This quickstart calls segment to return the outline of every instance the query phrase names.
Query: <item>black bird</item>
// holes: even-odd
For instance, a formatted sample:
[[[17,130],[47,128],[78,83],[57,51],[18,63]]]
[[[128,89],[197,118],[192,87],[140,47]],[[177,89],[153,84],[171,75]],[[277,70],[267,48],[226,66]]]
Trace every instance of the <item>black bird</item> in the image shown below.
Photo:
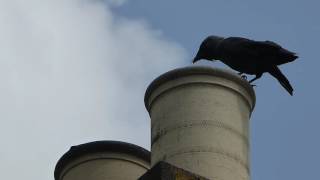
[[[256,41],[244,38],[238,37],[232,37],[226,38],[215,36],[208,36],[202,43],[196,56],[193,60],[193,64],[194,63],[201,59],[212,60],[219,60],[233,69],[239,71],[239,75],[244,73],[252,75],[256,75],[257,76],[248,82],[251,83],[259,78],[266,72],[270,73],[274,77],[279,81],[279,82],[289,93],[291,96],[293,93],[293,89],[288,80],[282,73],[277,66],[293,61],[299,57],[296,54],[287,50],[283,48],[279,45],[274,42],[270,41]]]

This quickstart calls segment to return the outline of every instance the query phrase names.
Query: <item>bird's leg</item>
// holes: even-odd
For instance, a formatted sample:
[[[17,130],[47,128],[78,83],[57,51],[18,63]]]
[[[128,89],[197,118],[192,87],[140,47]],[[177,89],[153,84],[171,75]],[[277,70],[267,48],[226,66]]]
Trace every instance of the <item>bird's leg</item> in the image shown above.
[[[256,80],[260,78],[261,78],[262,74],[256,74],[256,77],[250,80],[249,83],[251,83]]]
[[[242,78],[246,80],[247,80],[247,76],[243,75],[243,72],[239,72],[238,75],[242,76],[240,77]]]

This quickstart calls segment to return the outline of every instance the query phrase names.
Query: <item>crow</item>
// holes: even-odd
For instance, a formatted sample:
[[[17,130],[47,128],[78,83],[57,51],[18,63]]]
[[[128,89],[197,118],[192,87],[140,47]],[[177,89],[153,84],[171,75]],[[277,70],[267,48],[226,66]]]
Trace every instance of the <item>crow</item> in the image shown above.
[[[291,62],[299,57],[294,53],[281,47],[281,46],[274,42],[270,41],[256,41],[244,38],[238,37],[231,37],[225,38],[217,36],[208,36],[201,44],[199,49],[193,61],[193,64],[201,59],[211,60],[209,61],[219,60],[233,69],[239,72],[240,75],[244,73],[256,76],[248,82],[251,83],[259,78],[266,72],[270,73],[274,77],[278,80],[281,85],[286,89],[291,96],[293,95],[293,89],[288,80],[280,70],[278,66],[286,63]]]

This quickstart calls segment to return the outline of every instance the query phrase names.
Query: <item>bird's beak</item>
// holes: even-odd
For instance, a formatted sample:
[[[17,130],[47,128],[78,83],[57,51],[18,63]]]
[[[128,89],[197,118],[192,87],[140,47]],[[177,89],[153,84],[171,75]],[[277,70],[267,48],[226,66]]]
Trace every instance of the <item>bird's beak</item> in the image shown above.
[[[197,55],[193,60],[192,62],[194,63],[200,60],[201,58],[200,59]]]

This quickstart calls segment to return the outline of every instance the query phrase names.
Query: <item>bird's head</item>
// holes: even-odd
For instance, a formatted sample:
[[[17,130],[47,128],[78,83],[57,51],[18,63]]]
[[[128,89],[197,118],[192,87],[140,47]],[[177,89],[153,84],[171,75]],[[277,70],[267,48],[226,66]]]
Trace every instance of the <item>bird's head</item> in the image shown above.
[[[211,60],[215,60],[219,58],[218,53],[218,52],[217,48],[220,43],[224,38],[217,36],[209,36],[202,42],[198,51],[196,55],[193,60],[193,64],[194,63],[202,59]]]

